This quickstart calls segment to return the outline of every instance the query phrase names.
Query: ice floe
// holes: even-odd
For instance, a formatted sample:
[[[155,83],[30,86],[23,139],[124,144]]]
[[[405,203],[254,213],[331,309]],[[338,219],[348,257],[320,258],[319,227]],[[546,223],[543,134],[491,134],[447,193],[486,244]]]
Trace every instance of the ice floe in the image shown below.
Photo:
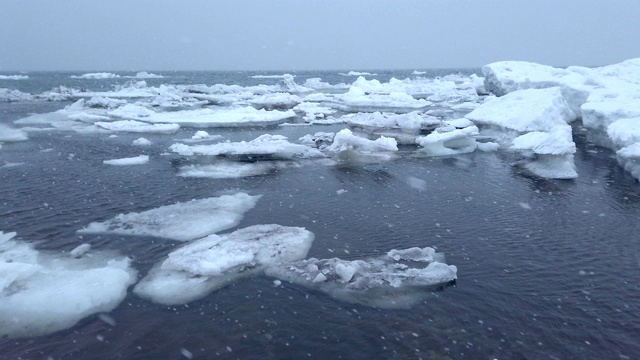
[[[0,80],[24,80],[29,79],[29,76],[27,75],[0,75]]]
[[[344,111],[356,112],[363,111],[377,111],[400,112],[408,112],[424,108],[432,104],[424,99],[416,99],[406,93],[396,91],[385,94],[368,94],[362,89],[353,85],[346,94],[334,95],[334,102],[332,106]]]
[[[202,109],[167,112],[156,112],[143,106],[130,104],[124,106],[109,112],[109,115],[125,119],[141,121],[152,123],[171,123],[189,127],[229,127],[252,126],[265,126],[276,125],[285,121],[290,118],[295,117],[295,113],[291,110],[285,111],[280,111],[276,110],[268,111],[263,109],[259,110],[250,106],[234,108],[226,108],[214,109],[210,108]]]
[[[304,158],[311,158],[324,157],[324,155],[318,150],[302,144],[296,144],[289,142],[286,136],[265,134],[253,140],[247,142],[243,141],[239,142],[225,142],[208,145],[189,145],[177,143],[171,146],[170,150],[181,155],[186,156],[202,155],[209,156],[223,156],[232,158],[273,159],[291,159],[295,157]]]
[[[187,241],[203,237],[213,233],[225,230],[237,225],[242,218],[243,214],[255,206],[261,196],[251,196],[245,193],[236,194],[188,201],[164,206],[138,213],[134,212],[126,214],[121,214],[110,220],[102,222],[93,222],[77,232],[82,233],[106,233],[143,236],[152,236],[182,241]]]
[[[149,155],[141,155],[139,156],[133,157],[123,158],[108,160],[104,160],[103,163],[109,165],[121,166],[138,165],[142,165],[148,163],[149,159]]]
[[[136,281],[137,273],[130,266],[130,259],[99,252],[92,252],[92,257],[85,257],[77,252],[70,257],[50,251],[38,251],[30,244],[13,239],[17,233],[0,233],[0,337],[20,337],[44,335],[71,327],[83,318],[93,314],[112,311],[124,298],[128,287]]]
[[[272,225],[257,225],[237,230],[229,234],[219,235],[214,234],[188,244],[168,254],[167,259],[157,265],[136,285],[134,292],[140,296],[157,303],[169,305],[186,303],[203,297],[213,291],[241,278],[261,272],[266,268],[303,259],[307,254],[314,239],[313,233],[301,227],[288,227],[270,224]]]
[[[27,133],[20,129],[15,129],[0,123],[0,143],[7,142],[14,142],[28,140],[28,136]]]
[[[407,308],[419,301],[426,290],[444,286],[457,279],[457,267],[444,263],[444,257],[431,247],[419,248],[418,247],[400,250],[391,250],[386,255],[362,260],[322,259],[313,258],[292,263],[268,267],[265,271],[267,275],[283,280],[322,291],[342,301],[384,308]]]

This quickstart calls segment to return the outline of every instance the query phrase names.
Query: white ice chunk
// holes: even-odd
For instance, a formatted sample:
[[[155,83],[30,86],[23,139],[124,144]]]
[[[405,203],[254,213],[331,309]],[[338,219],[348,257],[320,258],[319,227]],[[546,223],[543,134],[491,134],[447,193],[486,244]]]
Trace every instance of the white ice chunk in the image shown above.
[[[126,76],[124,77],[130,78],[145,79],[149,79],[164,78],[164,76],[151,73],[144,71],[140,72],[139,72],[134,76]]]
[[[351,150],[355,150],[367,152],[377,152],[381,151],[392,152],[398,151],[396,140],[382,136],[375,140],[371,140],[354,135],[349,129],[343,129],[335,135],[332,145],[327,148],[328,151],[337,152]]]
[[[574,154],[576,150],[576,146],[572,139],[571,127],[567,126],[558,126],[560,127],[553,128],[551,132],[529,132],[514,139],[512,143],[511,149],[516,150],[529,150],[536,154],[563,155],[570,154]]]
[[[5,142],[14,142],[28,140],[28,136],[23,130],[11,128],[3,124],[0,124],[0,143]]]
[[[464,117],[478,124],[486,124],[520,132],[539,131],[548,131],[559,125],[564,125],[576,119],[575,113],[570,109],[559,88],[551,88],[547,89],[540,89],[519,90],[498,98],[492,98]]]
[[[431,102],[424,99],[416,99],[404,92],[398,91],[394,91],[387,94],[366,94],[364,90],[359,87],[352,86],[347,93],[334,96],[336,102],[332,105],[344,111],[365,111],[378,110],[394,112],[404,112],[413,111],[431,105]]]
[[[133,157],[114,159],[108,160],[104,160],[103,163],[109,165],[121,166],[136,165],[142,165],[148,163],[149,159],[149,155],[138,155],[140,156]]]
[[[120,76],[116,74],[105,72],[102,72],[98,73],[88,73],[77,76],[72,74],[71,78],[84,79],[105,79],[120,78]]]
[[[345,76],[367,76],[365,75],[373,76],[377,75],[376,73],[362,72],[354,71],[350,71],[347,73],[339,73],[340,75]]]
[[[636,118],[640,117],[640,90],[637,96],[629,95],[615,94],[610,98],[600,98],[595,101],[590,101],[581,106],[583,125],[587,128],[593,129],[606,130],[608,126],[620,119]]]
[[[306,256],[314,239],[314,234],[300,227],[286,227],[278,225],[256,225],[223,235],[211,235],[184,246],[170,253],[167,259],[153,269],[133,290],[142,297],[161,304],[181,304],[198,299],[234,280],[262,271],[264,267],[273,266],[299,260]]]
[[[214,164],[204,165],[187,165],[180,168],[178,175],[182,177],[199,178],[225,179],[236,178],[241,178],[253,176],[264,175],[277,169],[278,167],[275,162],[265,161],[250,163],[242,163],[221,161]]]
[[[443,257],[431,248],[411,248],[402,250],[391,250],[387,255],[363,260],[342,260],[337,258],[320,260],[313,258],[279,266],[268,267],[265,271],[266,275],[323,291],[340,300],[368,305],[376,307],[391,308],[409,307],[419,301],[426,288],[442,286],[457,278],[457,267],[441,262]]]
[[[132,142],[132,145],[139,146],[147,146],[151,145],[151,141],[145,138],[138,138]]]
[[[535,175],[539,177],[553,179],[573,179],[578,177],[578,176],[574,162],[573,155],[538,155],[534,161],[526,162],[523,167]]]
[[[273,110],[274,109],[284,110],[293,108],[301,102],[301,98],[296,95],[291,94],[287,93],[274,93],[272,94],[266,94],[251,100],[250,99],[250,104],[259,109]]]
[[[25,80],[29,78],[29,76],[25,75],[0,75],[0,80]]]
[[[78,246],[70,251],[70,255],[75,258],[78,258],[82,256],[91,250],[91,245],[86,243],[85,243]]]
[[[265,156],[273,158],[286,159],[297,157],[308,158],[321,157],[325,156],[317,150],[306,145],[290,143],[285,136],[266,134],[248,142],[243,141],[239,142],[226,142],[208,145],[188,145],[176,143],[171,146],[170,150],[184,156],[204,155],[209,156]]]
[[[192,137],[192,139],[196,140],[208,138],[210,136],[209,133],[203,130],[199,130],[201,131],[196,131],[196,132]]]
[[[4,234],[0,231],[0,336],[16,337],[39,336],[72,327],[81,319],[93,314],[111,311],[125,298],[127,287],[136,281],[137,273],[130,268],[130,260],[126,258],[116,260],[107,254],[95,253],[93,257],[80,259],[62,258],[56,253],[35,250],[30,244],[11,240],[15,233]]]
[[[0,88],[0,101],[8,102],[29,101],[35,100],[34,99],[33,95],[17,90],[12,90],[4,88]]]
[[[93,222],[77,232],[82,233],[109,233],[126,235],[151,236],[166,238],[182,241],[188,241],[231,228],[239,223],[244,213],[253,208],[261,196],[251,196],[245,193],[238,193],[234,195],[226,195],[219,197],[206,198],[164,206],[138,213],[121,214],[110,220],[102,222]]]
[[[443,156],[467,153],[475,151],[477,144],[475,138],[479,133],[477,126],[470,126],[459,129],[452,126],[447,126],[438,128],[428,135],[416,138],[416,143],[422,147],[421,151],[433,156]]]
[[[609,125],[607,129],[607,133],[614,145],[620,148],[628,146],[640,141],[640,116],[635,118],[631,118],[618,120]]]

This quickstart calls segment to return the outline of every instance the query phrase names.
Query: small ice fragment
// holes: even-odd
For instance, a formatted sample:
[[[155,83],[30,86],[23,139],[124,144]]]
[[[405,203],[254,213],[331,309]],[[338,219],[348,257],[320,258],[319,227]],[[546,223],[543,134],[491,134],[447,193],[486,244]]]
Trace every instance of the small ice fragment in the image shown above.
[[[104,336],[102,335],[98,335],[96,336],[97,340],[102,341],[100,342],[104,341]]]
[[[315,283],[323,282],[327,280],[327,277],[322,273],[318,273],[314,279],[313,280],[314,284]]]
[[[98,315],[98,318],[105,323],[113,327],[117,326],[116,325],[116,321],[110,316],[106,314],[103,313]]]
[[[340,189],[335,192],[339,195],[340,195],[347,192],[349,190],[342,189]]]
[[[210,136],[208,132],[201,130],[199,131],[197,131],[192,137],[192,139],[202,139],[206,138]]]
[[[182,347],[180,351],[183,356],[189,359],[191,359],[193,358],[193,354],[188,350]]]
[[[151,144],[151,141],[147,140],[149,139],[143,138],[142,137],[133,141],[132,145],[139,146],[147,146]]]
[[[133,157],[116,159],[108,160],[104,160],[103,163],[109,165],[121,166],[132,165],[139,165],[146,164],[149,160],[149,156],[147,155],[139,155],[141,156]]]
[[[86,243],[83,243],[72,250],[70,251],[70,255],[75,258],[78,258],[85,254],[91,249],[91,245]]]
[[[274,286],[276,286],[277,287],[281,285],[281,281],[276,279],[276,280],[273,281]]]
[[[532,208],[528,203],[520,202],[519,204],[522,208],[527,210],[531,210]]]
[[[416,190],[421,191],[426,191],[427,187],[427,183],[425,180],[417,178],[418,177],[409,176],[406,180],[409,186]]]

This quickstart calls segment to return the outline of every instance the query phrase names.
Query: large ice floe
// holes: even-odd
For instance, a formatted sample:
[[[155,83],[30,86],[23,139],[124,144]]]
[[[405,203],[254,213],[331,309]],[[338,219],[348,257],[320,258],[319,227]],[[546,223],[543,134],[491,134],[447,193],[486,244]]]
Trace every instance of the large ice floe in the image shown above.
[[[379,112],[350,114],[346,115],[341,118],[351,129],[357,132],[365,134],[370,138],[374,137],[383,136],[394,138],[398,144],[414,144],[417,136],[422,132],[432,130],[441,124],[441,120],[435,117],[427,115],[415,111],[405,114],[383,113]]]
[[[362,260],[322,259],[313,258],[296,262],[267,267],[265,271],[267,275],[283,280],[322,291],[342,301],[384,308],[408,308],[421,300],[425,292],[451,283],[457,279],[457,268],[453,265],[447,265],[442,254],[437,253],[431,247],[419,248],[415,247],[401,250],[391,250],[385,255]]]
[[[24,80],[29,79],[29,76],[27,75],[0,75],[0,80]]]
[[[142,236],[151,236],[182,241],[192,240],[236,226],[241,221],[243,214],[255,206],[261,196],[251,196],[245,193],[239,193],[232,195],[225,195],[218,197],[200,199],[168,205],[138,213],[134,212],[126,214],[121,214],[112,219],[102,222],[93,222],[78,231],[78,233],[105,233]]]
[[[544,89],[555,88],[559,90],[568,106],[574,113],[576,118],[580,118],[584,127],[593,133],[592,138],[618,152],[618,161],[637,178],[639,173],[635,170],[633,151],[619,151],[634,144],[629,144],[630,140],[622,140],[627,132],[633,133],[631,124],[635,123],[634,119],[640,117],[640,57],[616,64],[595,68],[573,66],[563,69],[528,62],[506,61],[489,64],[483,68],[486,89],[497,95],[506,97],[526,89]],[[532,135],[523,139],[512,148],[528,148],[539,154],[542,148],[546,153],[551,143],[558,142],[552,151],[557,155],[544,155],[546,161],[555,162],[555,167],[566,168],[560,174],[571,175],[568,155],[573,147],[568,141],[571,132],[564,130],[546,136]],[[466,116],[470,119],[477,121],[477,110]],[[609,127],[620,120],[626,120],[615,126],[609,132]],[[531,107],[535,106],[534,97],[529,97]],[[560,148],[566,150],[567,155],[559,155]],[[556,118],[558,114],[549,114],[548,119]],[[544,141],[537,146],[529,141]],[[543,131],[549,133],[549,130],[538,129],[532,131]],[[525,147],[522,142],[528,142]],[[491,99],[488,104],[493,103]]]
[[[144,298],[157,303],[169,305],[186,303],[200,298],[241,278],[262,272],[266,268],[303,259],[307,254],[314,239],[313,233],[302,228],[272,225],[257,225],[237,230],[229,234],[219,235],[214,234],[188,244],[168,254],[168,258],[154,267],[134,288],[134,292]]]
[[[334,101],[332,105],[340,110],[353,112],[368,111],[408,112],[424,108],[432,104],[424,99],[416,99],[406,93],[397,91],[391,92],[387,94],[368,94],[362,89],[353,85],[347,93],[334,96]]]
[[[86,247],[68,257],[51,251],[37,251],[31,244],[13,239],[17,233],[4,233],[0,231],[0,337],[21,337],[42,335],[69,328],[82,319],[93,314],[112,311],[124,298],[128,287],[136,281],[137,273],[130,266],[130,259],[112,254],[92,251],[87,254],[82,253],[90,250]]]
[[[193,127],[227,127],[250,126],[267,126],[279,124],[296,115],[292,110],[284,111],[275,110],[269,111],[262,109],[259,110],[251,106],[232,108],[223,108],[215,109],[211,108],[170,112],[156,112],[148,108],[139,105],[129,104],[109,112],[109,115],[125,119],[141,121],[151,123],[171,123]]]

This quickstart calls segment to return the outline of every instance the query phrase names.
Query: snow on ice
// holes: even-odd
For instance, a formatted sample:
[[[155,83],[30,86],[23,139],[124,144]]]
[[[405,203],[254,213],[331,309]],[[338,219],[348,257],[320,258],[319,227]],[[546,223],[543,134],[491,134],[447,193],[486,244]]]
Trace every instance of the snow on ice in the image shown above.
[[[236,193],[238,194],[194,200],[168,205],[138,213],[134,212],[126,214],[121,214],[110,220],[102,222],[93,222],[84,228],[78,230],[78,234],[91,233],[95,234],[106,233],[141,236],[152,236],[182,241],[187,241],[195,239],[236,226],[242,218],[243,214],[255,206],[261,196],[251,196],[245,193]]]

